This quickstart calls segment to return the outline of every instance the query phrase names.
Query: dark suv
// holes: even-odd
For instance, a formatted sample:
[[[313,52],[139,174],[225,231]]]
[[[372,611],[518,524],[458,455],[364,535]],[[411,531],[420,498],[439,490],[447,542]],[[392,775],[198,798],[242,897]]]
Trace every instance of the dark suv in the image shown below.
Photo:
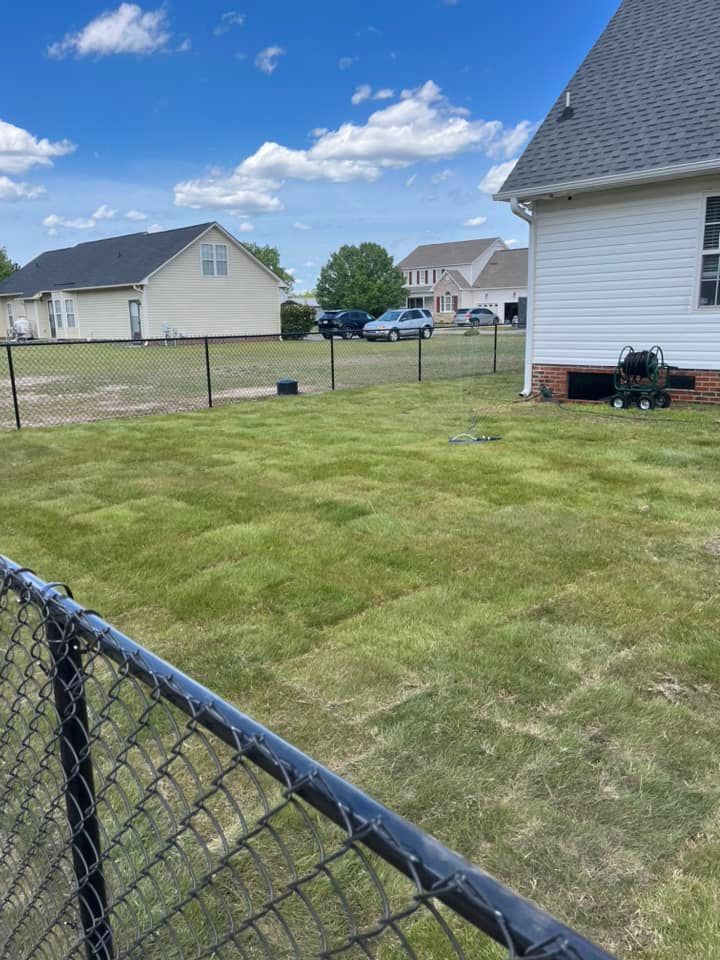
[[[362,337],[363,326],[375,318],[365,311],[355,310],[331,310],[323,312],[318,321],[318,329],[325,339],[329,339],[331,335],[340,336],[344,339],[349,340],[354,336]]]

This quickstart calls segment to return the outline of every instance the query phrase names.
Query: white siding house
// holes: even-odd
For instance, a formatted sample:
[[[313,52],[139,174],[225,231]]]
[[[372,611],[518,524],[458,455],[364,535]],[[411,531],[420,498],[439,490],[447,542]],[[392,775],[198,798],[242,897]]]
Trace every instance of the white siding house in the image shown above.
[[[700,306],[700,277],[707,196],[720,194],[720,178],[700,178],[579,195],[570,200],[538,201],[535,207],[535,273],[533,354],[535,364],[614,366],[621,348],[628,343],[641,347],[660,344],[671,363],[682,368],[720,370],[720,306]]]
[[[46,339],[141,339],[183,336],[279,335],[280,331],[280,303],[284,283],[219,224],[210,223],[168,231],[136,234],[87,243],[42,254],[0,284],[1,332],[10,336],[27,327],[34,338]]]
[[[607,383],[625,344],[642,350],[658,344],[672,368],[671,393],[676,398],[720,402],[720,97],[717,84],[717,39],[720,34],[720,4],[709,5],[703,0],[625,0],[550,112],[495,198],[510,202],[515,213],[530,224],[528,328],[524,392],[529,394],[548,387],[557,397],[578,396],[579,383],[592,394],[592,382]],[[657,69],[659,63],[673,63],[673,70]]]

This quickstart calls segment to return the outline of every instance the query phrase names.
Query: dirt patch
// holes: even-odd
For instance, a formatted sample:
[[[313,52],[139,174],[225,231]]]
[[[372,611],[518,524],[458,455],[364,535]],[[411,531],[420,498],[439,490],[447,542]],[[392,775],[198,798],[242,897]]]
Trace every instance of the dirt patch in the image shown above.
[[[706,542],[704,546],[707,553],[715,557],[720,558],[720,536],[715,536]]]

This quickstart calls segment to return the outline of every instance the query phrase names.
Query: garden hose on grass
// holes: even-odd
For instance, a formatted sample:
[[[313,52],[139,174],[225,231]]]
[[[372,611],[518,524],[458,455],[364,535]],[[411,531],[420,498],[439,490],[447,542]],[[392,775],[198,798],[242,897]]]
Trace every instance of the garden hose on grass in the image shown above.
[[[478,419],[476,415],[472,420],[468,428],[467,432],[460,433],[449,439],[449,444],[466,444],[485,443],[503,440],[502,436],[477,436],[477,423]]]

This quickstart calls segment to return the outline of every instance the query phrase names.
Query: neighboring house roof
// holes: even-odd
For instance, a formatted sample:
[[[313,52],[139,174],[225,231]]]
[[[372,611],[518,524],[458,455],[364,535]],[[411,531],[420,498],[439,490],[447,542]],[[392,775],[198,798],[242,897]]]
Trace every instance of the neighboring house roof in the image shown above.
[[[12,294],[30,297],[45,291],[122,286],[140,283],[211,228],[216,227],[237,244],[236,240],[216,222],[209,222],[186,227],[153,233],[138,233],[78,244],[72,247],[44,252],[0,283],[0,296]],[[258,262],[248,251],[248,256]],[[260,264],[268,272],[268,268]]]
[[[435,285],[436,288],[441,287],[446,278],[450,277],[460,289],[466,290],[471,289],[471,285],[466,278],[460,271],[453,269],[446,269],[442,276],[438,280]]]
[[[448,266],[452,264],[470,264],[485,252],[490,245],[500,238],[493,237],[480,239],[422,245],[418,247],[404,259],[397,264],[399,269],[409,269]]]
[[[611,183],[644,173],[639,179],[649,180],[707,169],[720,169],[720,97],[717,90],[720,77],[720,4],[715,0],[625,0],[561,95],[498,193],[497,199],[528,196],[528,192],[606,179]],[[566,108],[565,91],[570,92],[570,108]]]
[[[528,248],[519,248],[498,251],[494,253],[473,284],[473,288],[494,290],[510,288],[514,289],[528,287]]]

